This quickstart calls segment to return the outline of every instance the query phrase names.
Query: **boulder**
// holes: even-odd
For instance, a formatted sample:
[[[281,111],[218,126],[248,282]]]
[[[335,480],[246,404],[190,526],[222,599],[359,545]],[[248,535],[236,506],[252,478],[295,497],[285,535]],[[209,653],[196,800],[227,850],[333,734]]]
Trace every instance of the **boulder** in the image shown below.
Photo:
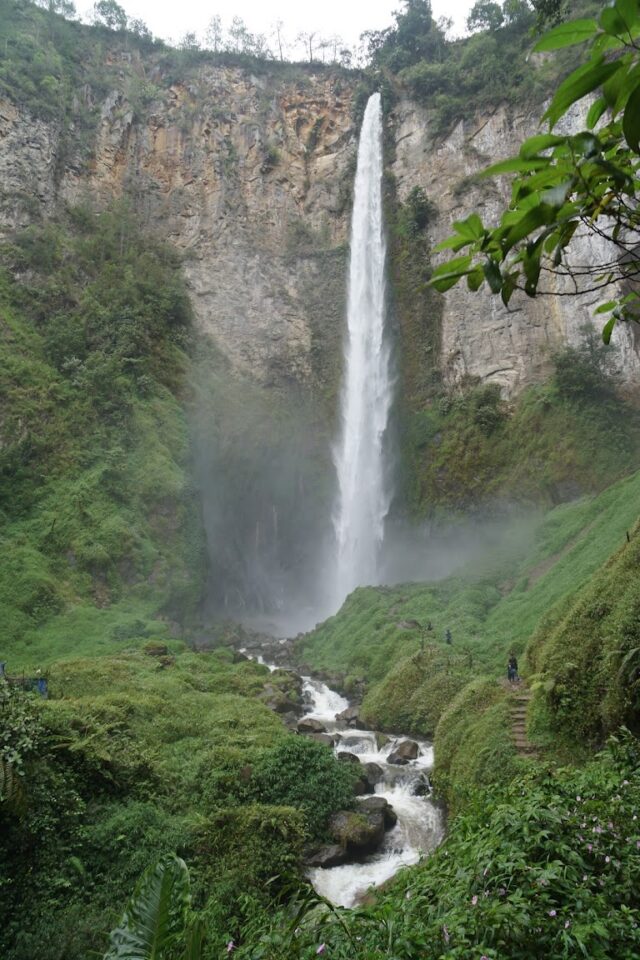
[[[271,683],[265,683],[260,697],[267,707],[277,713],[282,714],[292,713],[299,715],[302,711],[301,705],[291,700],[283,690]]]
[[[376,784],[380,782],[384,779],[384,772],[382,767],[376,763],[372,762],[368,762],[362,765],[362,776],[369,788],[366,792],[373,792]]]
[[[343,723],[347,726],[354,728],[360,727],[362,729],[360,722],[359,708],[355,706],[350,706],[340,713],[336,715],[336,721]]]
[[[413,793],[417,796],[428,796],[431,792],[431,785],[427,774],[422,774],[416,783]]]
[[[327,732],[326,728],[319,720],[306,717],[302,717],[297,724],[297,732],[303,734],[326,734]]]
[[[333,839],[346,849],[348,855],[355,858],[361,857],[375,851],[383,841],[385,832],[384,819],[382,811],[338,811],[331,819],[329,825],[329,831]]]
[[[360,763],[360,759],[357,755],[347,751],[338,751],[337,756],[338,760],[342,762],[355,763]]]
[[[361,797],[371,792],[370,791],[369,786],[366,780],[362,777],[358,777],[358,778],[354,780],[353,787],[353,795],[357,797]]]
[[[340,844],[331,844],[319,848],[306,858],[305,862],[308,867],[312,867],[329,868],[343,864],[347,858],[347,851],[345,847]]]
[[[415,741],[409,740],[404,740],[399,742],[394,750],[390,754],[388,758],[388,764],[404,765],[417,758],[419,751],[418,745]]]
[[[375,740],[378,751],[382,750],[384,746],[388,743],[390,738],[385,733],[375,732]]]
[[[380,813],[383,818],[385,829],[391,829],[397,822],[397,814],[393,808],[384,797],[374,796],[357,800],[357,811],[367,814],[374,813]]]

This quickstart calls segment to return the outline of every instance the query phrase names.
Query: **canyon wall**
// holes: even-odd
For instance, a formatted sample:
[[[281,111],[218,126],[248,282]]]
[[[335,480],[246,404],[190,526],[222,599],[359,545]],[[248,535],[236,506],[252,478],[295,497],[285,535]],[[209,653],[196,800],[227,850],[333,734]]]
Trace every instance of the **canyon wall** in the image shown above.
[[[555,294],[531,299],[516,291],[507,309],[485,286],[473,294],[462,281],[441,298],[441,309],[432,322],[440,324],[438,364],[445,383],[451,386],[470,378],[499,384],[504,396],[510,396],[549,374],[551,354],[564,344],[578,345],[584,337],[584,326],[594,321],[594,307],[608,298],[606,290],[574,296],[575,288],[569,279],[551,277],[539,286]],[[510,196],[509,178],[478,179],[478,173],[489,165],[516,154],[521,141],[541,131],[538,125],[539,107],[528,114],[502,106],[472,122],[460,122],[446,137],[433,137],[429,109],[402,98],[392,112],[396,154],[391,167],[396,180],[398,198],[402,203],[414,187],[422,187],[437,211],[429,226],[429,241],[433,246],[452,233],[451,223],[477,211],[487,226],[495,225]],[[614,363],[625,382],[632,383],[640,372],[639,340],[634,327],[619,324],[611,341],[615,344]],[[609,261],[611,254],[606,242],[595,236],[577,235],[571,250],[572,263],[593,263]],[[574,109],[558,126],[558,132],[579,130],[585,119]]]
[[[110,53],[111,92],[96,105],[88,87],[76,93],[77,108],[98,107],[100,116],[89,137],[78,120],[66,125],[34,118],[12,103],[0,101],[0,233],[28,223],[37,213],[48,215],[65,202],[75,203],[87,198],[99,205],[126,194],[146,223],[181,250],[199,328],[210,336],[235,373],[246,374],[262,386],[297,384],[326,399],[334,409],[340,365],[350,204],[357,142],[352,106],[358,79],[344,72],[274,65],[256,75],[246,68],[200,63],[178,81],[132,52]],[[472,379],[498,383],[507,397],[548,374],[552,352],[564,343],[578,343],[601,295],[563,296],[572,290],[567,281],[555,281],[556,296],[531,299],[515,294],[508,309],[485,289],[472,295],[462,282],[437,301],[432,333],[439,345],[433,360],[446,386]],[[460,123],[445,137],[434,136],[428,109],[400,97],[388,119],[395,143],[389,159],[400,202],[416,185],[423,188],[437,211],[428,228],[432,246],[450,232],[450,224],[476,208],[487,222],[494,222],[508,198],[508,180],[478,180],[477,173],[487,165],[512,154],[521,140],[537,131],[537,108],[531,116],[501,107],[473,122]],[[615,333],[616,362],[628,382],[638,377],[640,361],[634,329],[624,326]],[[585,237],[575,246],[575,259],[593,262],[603,257],[602,241]],[[134,80],[147,92],[144,101],[132,94]]]

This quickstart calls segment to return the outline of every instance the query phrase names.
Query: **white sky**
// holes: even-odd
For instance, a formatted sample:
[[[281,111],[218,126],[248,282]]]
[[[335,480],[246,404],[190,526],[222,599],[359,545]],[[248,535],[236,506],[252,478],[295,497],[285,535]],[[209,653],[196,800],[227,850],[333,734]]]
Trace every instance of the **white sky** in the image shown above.
[[[317,30],[320,35],[327,37],[337,34],[342,37],[348,46],[355,46],[362,31],[369,29],[382,29],[392,24],[392,12],[400,7],[398,0],[324,0],[306,4],[296,0],[233,0],[212,0],[211,4],[196,0],[172,0],[118,0],[130,18],[139,18],[145,22],[154,35],[166,40],[178,41],[187,31],[201,35],[214,14],[220,14],[226,29],[234,15],[240,16],[252,33],[270,33],[273,23],[278,19],[283,20],[285,37],[293,41],[299,32]],[[454,20],[453,34],[464,33],[464,22],[474,0],[432,0],[433,17],[447,16]],[[81,0],[77,5],[84,19],[90,19],[93,3]]]

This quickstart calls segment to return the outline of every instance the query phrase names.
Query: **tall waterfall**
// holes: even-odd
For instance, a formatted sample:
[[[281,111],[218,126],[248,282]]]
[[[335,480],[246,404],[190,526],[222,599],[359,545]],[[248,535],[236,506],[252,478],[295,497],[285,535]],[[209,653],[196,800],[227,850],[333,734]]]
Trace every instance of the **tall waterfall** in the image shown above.
[[[385,246],[382,203],[382,114],[380,93],[370,96],[366,109],[359,142],[352,221],[348,300],[348,336],[345,349],[345,376],[341,402],[341,435],[333,453],[338,480],[338,496],[333,519],[337,551],[335,598],[339,603],[355,586],[377,583],[377,561],[384,534],[384,523],[390,502],[390,492],[384,470],[384,441],[392,398],[389,348],[385,336]]]

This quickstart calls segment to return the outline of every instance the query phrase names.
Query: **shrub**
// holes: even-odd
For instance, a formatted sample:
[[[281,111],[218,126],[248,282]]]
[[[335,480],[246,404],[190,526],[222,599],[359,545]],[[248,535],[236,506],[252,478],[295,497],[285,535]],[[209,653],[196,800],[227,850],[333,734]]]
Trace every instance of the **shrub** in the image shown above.
[[[251,787],[252,795],[257,802],[269,804],[283,804],[297,808],[304,813],[306,827],[310,836],[318,838],[322,835],[329,817],[335,810],[351,806],[353,802],[353,783],[354,775],[349,765],[340,763],[326,746],[301,736],[290,736],[263,755],[254,766]]]

